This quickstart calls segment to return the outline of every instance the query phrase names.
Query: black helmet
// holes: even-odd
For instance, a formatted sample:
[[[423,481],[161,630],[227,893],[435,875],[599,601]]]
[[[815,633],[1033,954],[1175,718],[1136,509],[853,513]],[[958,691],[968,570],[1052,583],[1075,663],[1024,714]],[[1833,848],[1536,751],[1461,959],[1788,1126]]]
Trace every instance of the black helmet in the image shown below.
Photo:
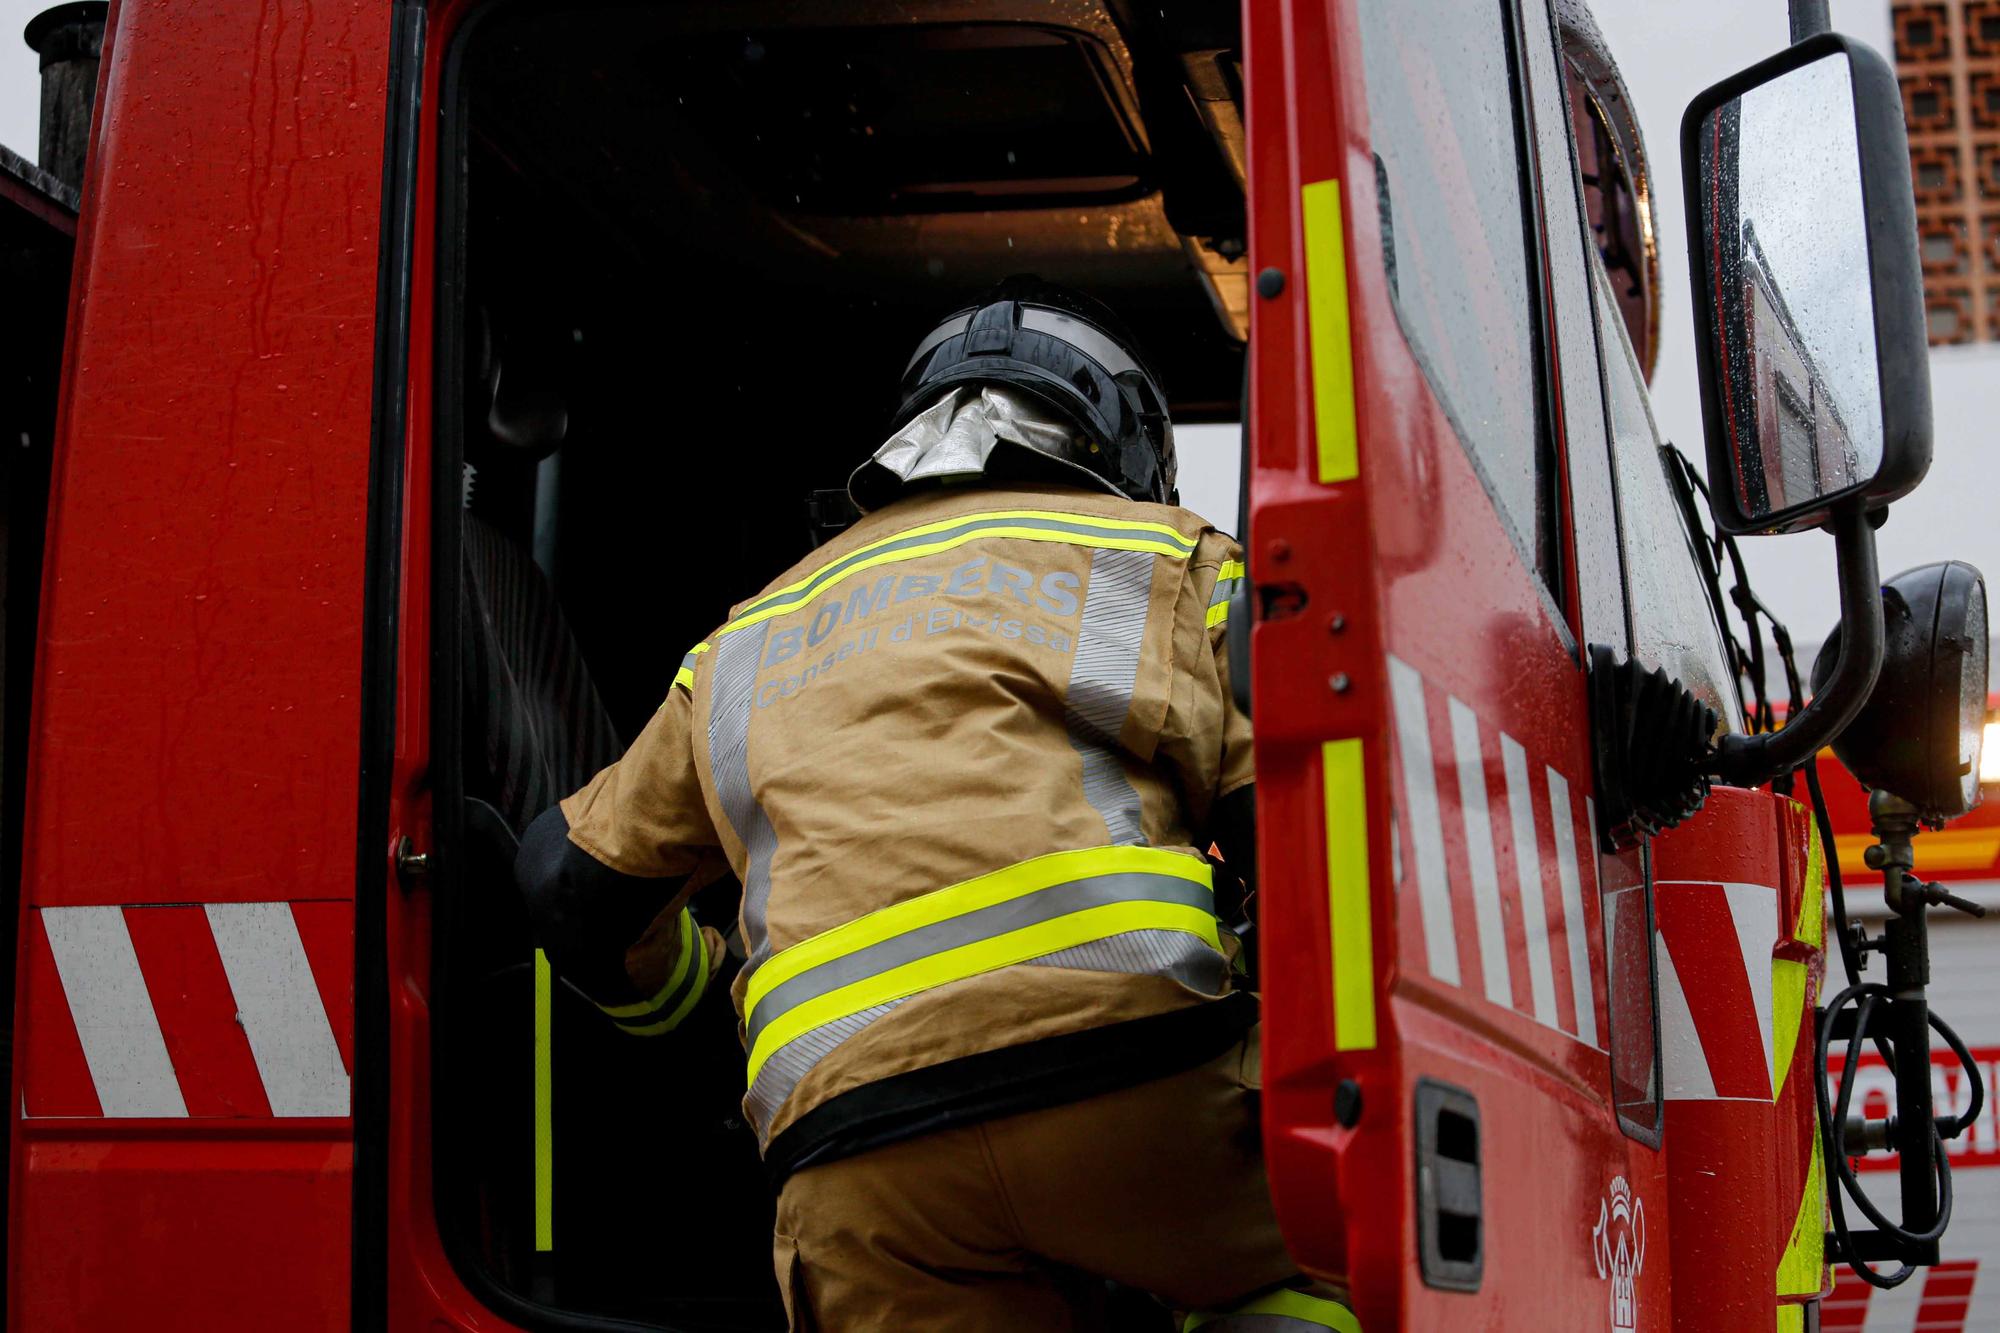
[[[1060,461],[1098,475],[1113,489],[1137,500],[1175,502],[1176,455],[1164,394],[1114,314],[1096,300],[1026,275],[1008,278],[973,307],[950,314],[919,343],[901,382],[902,401],[891,429],[898,431],[952,387],[982,381],[1018,388],[1047,404],[1080,431],[1080,448]]]

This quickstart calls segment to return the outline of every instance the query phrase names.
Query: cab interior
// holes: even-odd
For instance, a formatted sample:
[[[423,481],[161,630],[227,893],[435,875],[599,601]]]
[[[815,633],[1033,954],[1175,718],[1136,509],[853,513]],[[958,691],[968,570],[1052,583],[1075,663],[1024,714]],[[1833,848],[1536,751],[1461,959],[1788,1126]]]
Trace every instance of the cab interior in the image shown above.
[[[538,1327],[783,1328],[770,1262],[771,1191],[738,1108],[744,1064],[726,984],[717,984],[681,1030],[645,1041],[621,1035],[537,965],[509,872],[512,841],[534,816],[623,750],[663,699],[683,654],[745,598],[812,549],[811,493],[836,490],[884,436],[908,353],[935,322],[1007,275],[1026,272],[1091,291],[1141,333],[1179,425],[1240,419],[1247,327],[1241,38],[1235,0],[853,0],[841,4],[778,0],[560,8],[503,1],[477,13],[454,37],[442,98],[433,714],[439,851],[434,930],[435,1186],[440,1225],[461,1275],[504,1315]],[[723,885],[695,899],[701,920],[731,933],[737,901]],[[1119,1296],[1121,1328],[1166,1329],[1166,1313],[1137,1296]]]

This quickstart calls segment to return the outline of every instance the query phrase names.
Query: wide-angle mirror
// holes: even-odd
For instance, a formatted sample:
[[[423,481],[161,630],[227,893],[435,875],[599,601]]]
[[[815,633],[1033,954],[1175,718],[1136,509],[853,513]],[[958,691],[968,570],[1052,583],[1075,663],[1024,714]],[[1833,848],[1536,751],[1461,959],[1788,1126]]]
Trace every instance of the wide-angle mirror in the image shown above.
[[[1929,394],[1913,207],[1898,95],[1889,69],[1874,52],[1831,34],[1799,45],[1696,98],[1683,127],[1697,328],[1717,517],[1731,531],[1789,531],[1818,525],[1836,504],[1856,500],[1872,508],[1906,492],[1920,480],[1929,458]]]

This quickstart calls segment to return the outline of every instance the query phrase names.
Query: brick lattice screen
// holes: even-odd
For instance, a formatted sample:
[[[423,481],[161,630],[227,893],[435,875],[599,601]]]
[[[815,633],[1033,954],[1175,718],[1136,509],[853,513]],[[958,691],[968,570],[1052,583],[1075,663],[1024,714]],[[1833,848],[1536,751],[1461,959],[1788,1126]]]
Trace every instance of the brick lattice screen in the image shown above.
[[[1930,338],[1933,345],[2000,340],[2000,0],[1900,0],[1892,6],[1895,57],[1910,139]]]

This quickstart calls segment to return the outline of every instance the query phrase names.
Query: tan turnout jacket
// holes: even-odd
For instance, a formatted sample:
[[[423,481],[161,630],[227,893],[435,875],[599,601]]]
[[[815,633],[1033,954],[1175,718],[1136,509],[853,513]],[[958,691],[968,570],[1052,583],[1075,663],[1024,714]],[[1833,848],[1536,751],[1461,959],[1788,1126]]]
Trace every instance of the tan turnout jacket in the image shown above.
[[[1184,509],[1055,487],[979,488],[924,491],[871,514],[779,578],[688,654],[669,697],[626,755],[562,804],[575,845],[627,876],[691,878],[674,908],[728,864],[745,886],[740,928],[749,959],[732,988],[750,1061],[745,1111],[765,1145],[808,1112],[876,1081],[958,1058],[1216,1001],[1230,988],[1210,899],[1209,867],[1193,844],[1215,800],[1252,780],[1248,721],[1231,705],[1222,642],[1228,595],[1243,574],[1236,545]],[[630,963],[642,986],[669,970],[688,935],[656,927],[654,956]]]

